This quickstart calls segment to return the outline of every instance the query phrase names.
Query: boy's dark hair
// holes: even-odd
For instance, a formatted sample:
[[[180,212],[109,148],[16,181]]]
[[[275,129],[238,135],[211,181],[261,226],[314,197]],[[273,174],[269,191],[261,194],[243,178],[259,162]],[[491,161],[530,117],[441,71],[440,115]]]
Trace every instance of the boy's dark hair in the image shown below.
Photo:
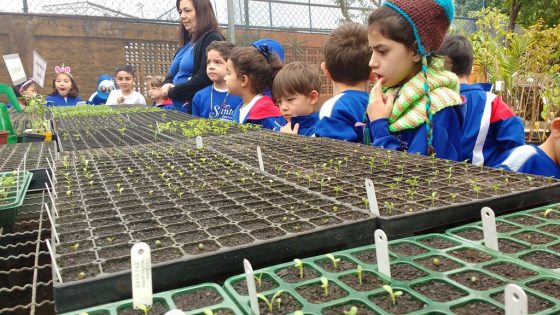
[[[318,70],[316,68],[301,62],[293,62],[284,66],[278,73],[274,80],[272,87],[273,95],[277,98],[289,95],[301,94],[302,95],[309,95],[313,90],[319,92],[321,87],[321,83]]]
[[[68,95],[70,97],[77,97],[79,94],[79,90],[76,82],[72,75],[71,75],[67,73],[59,73],[54,76],[52,83],[53,91],[50,95],[53,96],[58,94],[58,90],[56,88],[56,81],[58,76],[61,75],[66,75],[70,80],[72,84],[72,88],[69,90]]]
[[[349,84],[353,84],[368,79],[370,71],[368,64],[371,54],[368,47],[368,38],[367,29],[363,24],[353,23],[346,23],[336,28],[329,36],[324,46],[325,65],[331,76],[334,81]]]
[[[122,71],[126,72],[132,75],[132,76],[134,79],[136,75],[134,67],[130,65],[121,65],[123,66],[118,66],[115,70],[115,76],[118,72]]]
[[[469,40],[465,37],[461,35],[447,35],[444,40],[443,44],[437,52],[437,55],[445,57],[450,70],[459,76],[467,76],[471,74],[473,63],[473,54],[474,54],[472,46]]]
[[[276,54],[265,48],[261,48],[262,51],[252,46],[247,47],[235,47],[232,51],[229,59],[233,63],[235,72],[239,78],[246,74],[251,80],[253,93],[260,94],[267,88],[271,87],[276,75],[282,66]]]
[[[207,53],[212,50],[219,52],[223,59],[227,61],[229,59],[231,52],[235,46],[236,45],[228,41],[212,41],[207,47],[206,51]]]

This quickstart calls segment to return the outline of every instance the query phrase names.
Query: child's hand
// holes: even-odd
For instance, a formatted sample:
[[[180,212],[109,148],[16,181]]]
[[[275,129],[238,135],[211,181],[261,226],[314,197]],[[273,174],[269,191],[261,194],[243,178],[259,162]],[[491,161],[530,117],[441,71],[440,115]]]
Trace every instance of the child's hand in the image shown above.
[[[170,89],[174,87],[174,85],[170,83],[165,83],[161,88],[161,93],[164,98],[166,98],[168,97],[168,93]]]
[[[296,134],[297,136],[299,129],[299,123],[296,123],[293,128],[292,130],[290,121],[288,121],[288,123],[282,127],[281,126],[280,132],[285,133],[292,134]]]
[[[376,82],[371,92],[374,95],[370,95],[370,103],[368,104],[367,113],[370,121],[374,121],[380,119],[389,117],[391,113],[395,97],[395,95],[391,94],[387,96],[382,92],[381,87],[385,80],[382,78]]]
[[[126,99],[122,96],[118,96],[117,99],[117,103],[119,104],[123,104],[125,100]]]

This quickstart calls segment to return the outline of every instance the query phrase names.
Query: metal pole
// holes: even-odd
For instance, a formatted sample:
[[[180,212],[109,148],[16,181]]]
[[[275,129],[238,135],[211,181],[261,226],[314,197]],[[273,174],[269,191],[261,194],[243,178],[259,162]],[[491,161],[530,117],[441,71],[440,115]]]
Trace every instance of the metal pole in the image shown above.
[[[269,2],[269,13],[270,25],[270,29],[274,28],[273,27],[273,19],[272,14],[271,10],[272,11],[271,3],[269,0],[268,4]]]
[[[28,13],[28,0],[23,0],[23,13]]]
[[[308,6],[309,22],[309,28],[311,33],[313,33],[312,19],[311,8],[311,0],[308,0]]]
[[[234,1],[232,0],[227,0],[228,16],[228,35],[230,40],[234,45],[235,43],[235,12]]]
[[[248,29],[250,24],[249,19],[249,0],[244,0],[244,4],[245,20],[245,24],[247,29]]]

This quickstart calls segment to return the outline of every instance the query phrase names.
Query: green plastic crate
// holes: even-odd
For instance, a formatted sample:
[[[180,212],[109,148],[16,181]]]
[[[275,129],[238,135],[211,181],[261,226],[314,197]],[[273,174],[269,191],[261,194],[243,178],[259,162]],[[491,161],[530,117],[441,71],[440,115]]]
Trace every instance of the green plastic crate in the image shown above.
[[[24,200],[25,196],[33,175],[30,171],[20,171],[19,173],[14,171],[15,172],[4,172],[0,173],[0,226],[7,226],[13,224],[16,219],[18,206],[19,208]]]

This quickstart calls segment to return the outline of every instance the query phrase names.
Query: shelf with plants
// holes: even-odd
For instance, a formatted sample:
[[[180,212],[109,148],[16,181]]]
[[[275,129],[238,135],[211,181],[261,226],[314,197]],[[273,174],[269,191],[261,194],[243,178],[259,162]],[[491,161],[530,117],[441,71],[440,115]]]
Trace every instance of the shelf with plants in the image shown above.
[[[30,183],[33,175],[30,171],[21,171],[4,172],[0,172],[0,227],[4,227],[10,230],[16,219],[18,209],[23,203]]]
[[[160,123],[159,126],[159,132],[173,137],[182,136],[188,138],[200,136],[204,137],[235,134],[243,134],[252,131],[259,130],[262,128],[258,125],[246,124],[238,124],[234,122],[215,119],[191,119],[187,120],[177,120]]]
[[[103,303],[114,296],[113,287],[129,277],[129,250],[135,242],[144,241],[153,248],[152,257],[161,280],[155,280],[155,288],[186,284],[194,279],[207,278],[224,278],[239,271],[238,259],[243,256],[264,264],[276,263],[297,255],[302,256],[329,249],[361,245],[373,234],[374,220],[368,212],[341,203],[305,189],[297,188],[273,176],[262,174],[256,169],[237,162],[209,148],[197,150],[194,141],[179,143],[157,144],[62,153],[55,172],[58,180],[56,206],[60,216],[55,225],[61,242],[55,246],[63,283],[54,283],[58,302],[63,308],[76,303]],[[80,292],[89,290],[88,284],[95,283],[100,292],[94,299],[85,301],[71,298]],[[187,268],[190,272],[179,275],[173,272],[178,268]],[[120,288],[118,294],[127,295],[127,291]]]
[[[208,139],[210,146],[231,157],[257,167],[256,146],[261,147],[266,171],[292,183],[338,200],[348,205],[368,209],[369,205],[364,184],[366,178],[371,179],[375,186],[380,215],[377,223],[390,235],[409,235],[418,231],[463,221],[477,217],[482,206],[490,206],[498,213],[520,209],[560,198],[560,184],[556,179],[514,173],[435,158],[415,155],[329,139],[299,137],[263,131],[246,134],[237,134]]]
[[[299,310],[306,314],[357,314],[351,310],[354,306],[358,314],[504,314],[503,292],[506,285],[513,282],[527,292],[530,314],[556,314],[560,306],[557,292],[551,291],[550,282],[558,288],[559,281],[546,271],[509,258],[488,253],[458,239],[438,234],[429,234],[422,236],[389,242],[391,279],[380,273],[377,266],[375,247],[371,245],[319,256],[303,259],[294,263],[287,263],[256,270],[254,274],[257,292],[266,298],[259,297],[260,314],[287,314]],[[223,286],[246,313],[250,312],[245,275],[229,278]]]
[[[133,309],[132,300],[130,299],[71,312],[66,313],[62,315],[80,315],[84,314],[95,315],[162,315],[171,310],[181,310],[187,315],[231,315],[242,314],[237,306],[218,284],[211,283],[205,283],[197,285],[158,293],[153,295],[153,304],[144,310],[140,309]]]
[[[515,257],[526,262],[542,268],[548,269],[560,275],[560,204],[555,204],[503,216],[496,218],[496,227],[498,234],[498,247],[501,252],[512,257]],[[471,224],[451,229],[447,233],[456,237],[476,244],[482,247],[484,246],[484,236],[481,223]]]

